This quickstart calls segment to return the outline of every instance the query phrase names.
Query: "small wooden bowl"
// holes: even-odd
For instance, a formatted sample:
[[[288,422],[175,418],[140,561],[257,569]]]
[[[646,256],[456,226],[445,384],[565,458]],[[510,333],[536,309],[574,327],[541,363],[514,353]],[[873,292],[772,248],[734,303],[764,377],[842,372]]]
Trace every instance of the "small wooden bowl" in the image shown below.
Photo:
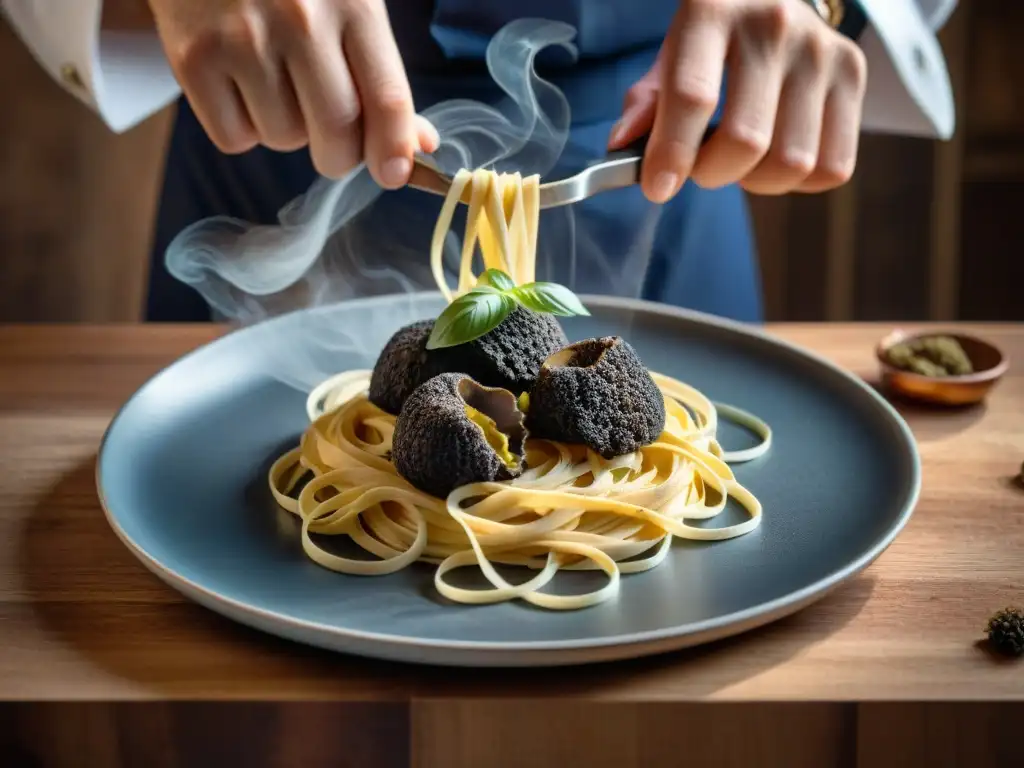
[[[939,331],[930,331],[910,334],[900,330],[895,330],[880,341],[876,348],[876,355],[881,368],[883,388],[895,394],[910,399],[943,405],[961,406],[979,403],[984,399],[1007,370],[1009,361],[1002,351],[992,344],[979,338],[958,333]],[[971,362],[974,372],[967,375],[932,377],[906,371],[895,367],[888,362],[887,353],[890,348],[901,342],[938,336],[952,337],[958,341]]]

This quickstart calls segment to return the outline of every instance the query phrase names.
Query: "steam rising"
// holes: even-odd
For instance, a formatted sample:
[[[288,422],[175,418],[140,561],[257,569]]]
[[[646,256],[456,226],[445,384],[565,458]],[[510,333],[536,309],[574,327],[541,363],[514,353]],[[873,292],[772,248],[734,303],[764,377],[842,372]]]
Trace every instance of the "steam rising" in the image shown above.
[[[208,218],[182,231],[169,246],[165,259],[170,274],[197,289],[220,319],[246,325],[303,308],[317,309],[260,325],[254,335],[272,374],[304,392],[342,368],[371,367],[386,339],[401,325],[435,315],[444,304],[440,297],[416,292],[436,291],[429,269],[429,243],[442,198],[410,189],[383,193],[362,165],[340,180],[318,179],[309,190],[280,210],[278,225],[262,226],[227,217]],[[570,107],[559,88],[535,74],[533,61],[544,48],[559,46],[575,59],[574,28],[561,22],[525,19],[509,23],[490,41],[486,60],[489,73],[506,97],[498,106],[463,99],[441,102],[423,112],[437,129],[442,142],[432,161],[450,176],[463,167],[546,175],[573,150],[569,146]],[[577,228],[571,206],[543,212],[540,223],[537,280],[554,280],[579,290],[578,272],[585,277],[584,289],[639,296],[657,216],[649,216],[628,254],[606,254],[598,236]],[[445,263],[454,285],[464,208],[445,244]],[[388,299],[351,300],[391,293]]]

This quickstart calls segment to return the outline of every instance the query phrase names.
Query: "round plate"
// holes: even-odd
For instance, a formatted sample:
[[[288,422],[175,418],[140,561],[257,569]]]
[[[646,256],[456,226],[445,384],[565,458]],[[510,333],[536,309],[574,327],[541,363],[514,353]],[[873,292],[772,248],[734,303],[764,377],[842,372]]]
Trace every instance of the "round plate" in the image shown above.
[[[303,556],[296,519],[278,509],[264,483],[270,461],[295,442],[306,425],[304,388],[332,372],[369,366],[390,334],[406,321],[436,315],[442,305],[436,294],[373,298],[284,316],[236,331],[184,357],[151,380],[125,405],[108,430],[98,464],[98,487],[109,522],[128,547],[155,574],[192,599],[235,620],[287,638],[350,653],[412,662],[468,666],[561,665],[639,656],[701,643],[744,631],[797,611],[864,568],[885,549],[910,518],[919,490],[920,466],[912,435],[897,413],[868,386],[822,359],[745,326],[681,310],[629,300],[586,297],[592,316],[564,322],[570,340],[617,333],[630,340],[649,367],[695,385],[711,398],[754,412],[774,428],[774,444],[766,456],[736,467],[737,477],[764,503],[764,523],[750,534],[720,543],[675,542],[667,561],[650,572],[624,576],[618,598],[577,612],[551,612],[519,602],[473,607],[447,603],[432,587],[433,567],[422,563],[388,577],[353,577],[324,570]],[[597,573],[560,573],[560,590],[578,590]],[[738,428],[723,427],[722,442],[731,449],[754,439]],[[728,509],[711,525],[721,525],[743,513]]]

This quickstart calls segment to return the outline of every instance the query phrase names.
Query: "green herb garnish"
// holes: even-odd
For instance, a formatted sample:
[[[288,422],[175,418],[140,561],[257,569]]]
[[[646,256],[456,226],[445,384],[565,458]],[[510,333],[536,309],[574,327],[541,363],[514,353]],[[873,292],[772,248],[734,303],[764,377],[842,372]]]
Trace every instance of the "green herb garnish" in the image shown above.
[[[489,286],[485,286],[470,291],[454,300],[436,320],[431,334],[427,342],[427,349],[434,349],[455,346],[466,343],[480,337],[496,327],[509,315],[516,305],[516,301],[509,295]]]
[[[510,291],[516,287],[515,283],[509,275],[502,271],[497,269],[488,269],[478,278],[477,287],[485,286],[489,286],[501,291]]]
[[[572,316],[589,314],[580,300],[573,292],[561,285],[554,283],[539,283],[535,282],[523,286],[515,287],[510,291],[511,295],[522,305],[536,312],[552,314],[559,316]]]
[[[449,347],[470,342],[497,328],[518,305],[536,312],[566,317],[590,315],[587,309],[572,291],[561,285],[549,282],[533,282],[518,287],[509,275],[498,269],[489,269],[480,276],[476,287],[452,301],[436,320],[426,346],[428,350]]]

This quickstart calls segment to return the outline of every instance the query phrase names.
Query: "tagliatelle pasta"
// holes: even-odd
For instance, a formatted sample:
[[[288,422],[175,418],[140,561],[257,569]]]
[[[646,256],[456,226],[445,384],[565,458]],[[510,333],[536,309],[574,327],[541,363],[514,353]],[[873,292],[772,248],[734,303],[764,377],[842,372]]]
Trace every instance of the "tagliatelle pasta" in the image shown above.
[[[761,522],[762,504],[735,477],[729,464],[754,459],[769,450],[772,432],[765,423],[740,409],[715,404],[694,388],[663,374],[651,373],[665,400],[666,424],[657,441],[628,454],[606,459],[586,447],[536,439],[527,440],[524,472],[511,481],[464,484],[442,499],[420,491],[402,477],[389,460],[396,419],[368,400],[369,370],[344,372],[322,383],[309,396],[307,407],[310,422],[297,447],[279,458],[269,472],[269,485],[279,505],[300,518],[303,552],[320,566],[343,573],[368,576],[392,573],[419,562],[436,564],[434,583],[440,595],[458,603],[479,604],[519,599],[547,609],[580,609],[616,596],[622,574],[651,570],[664,560],[674,537],[706,541],[733,538],[755,529]],[[519,285],[534,281],[539,204],[539,179],[480,170],[457,173],[441,212],[432,243],[431,264],[439,287],[449,302],[477,285],[472,262],[479,243],[484,269],[501,269]],[[444,279],[441,255],[454,210],[468,187],[471,194],[457,288],[453,292]],[[562,570],[601,570],[608,576],[603,587],[587,594],[561,595],[543,591]],[[723,450],[716,437],[720,417],[736,421],[762,438],[756,447],[731,453]],[[317,544],[316,536],[347,536],[374,559],[344,558]],[[693,524],[720,515],[731,496],[749,513],[742,523],[717,528]],[[491,589],[458,588],[448,577],[454,569],[472,566],[481,569]],[[511,584],[494,566],[519,566],[531,572],[525,580]]]

